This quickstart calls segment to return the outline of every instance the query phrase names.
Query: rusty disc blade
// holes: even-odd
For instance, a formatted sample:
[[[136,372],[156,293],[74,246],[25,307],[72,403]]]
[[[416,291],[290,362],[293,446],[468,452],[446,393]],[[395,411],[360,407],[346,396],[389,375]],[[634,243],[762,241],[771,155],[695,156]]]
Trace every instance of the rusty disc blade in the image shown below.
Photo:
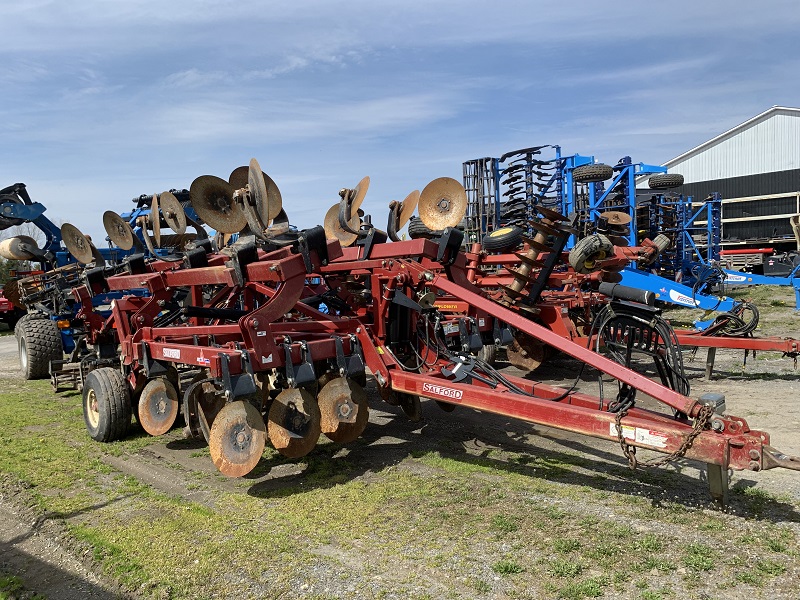
[[[624,212],[620,211],[606,211],[601,213],[601,217],[607,220],[609,225],[627,225],[632,221],[632,217],[628,214]]]
[[[210,439],[211,428],[218,414],[225,407],[226,402],[224,397],[211,382],[202,384],[197,391],[196,389],[197,399],[198,417],[200,430],[208,443]]]
[[[351,205],[351,214],[357,212],[363,202],[370,184],[370,180],[369,176],[365,176],[353,189],[353,193]]]
[[[327,239],[337,239],[343,247],[351,246],[359,236],[344,230],[341,226],[339,220],[339,204],[337,203],[330,208],[327,212],[324,221],[324,228]],[[360,218],[355,210],[348,224],[352,230],[357,230],[360,225]]]
[[[159,198],[157,194],[154,194],[151,205],[150,222],[153,232],[153,239],[157,247],[161,247],[161,219],[159,203]]]
[[[517,332],[512,342],[506,346],[506,350],[508,361],[517,368],[523,371],[529,372],[534,371],[543,364],[547,356],[547,346],[542,342],[521,332]]]
[[[314,448],[321,433],[321,417],[320,410],[313,396],[306,389],[285,389],[273,400],[268,416],[268,432],[270,441],[278,452],[290,458],[298,458],[306,455]]]
[[[422,415],[421,412],[421,401],[419,396],[401,392],[395,392],[396,397],[399,405],[408,418],[412,421],[416,422],[420,420]]]
[[[177,392],[172,383],[163,378],[157,378],[149,381],[144,387],[141,393],[138,404],[138,419],[144,430],[152,436],[158,436],[168,432],[174,424],[178,415],[179,401]]]
[[[443,177],[431,181],[422,191],[419,200],[419,216],[427,227],[432,230],[437,231],[450,227],[454,227],[458,225],[466,213],[467,205],[467,197],[466,192],[462,184],[456,180],[448,177]]]
[[[321,416],[321,431],[331,440],[338,443],[350,443],[359,437],[366,427],[369,416],[369,411],[366,392],[362,386],[349,378],[338,377],[325,384],[318,396],[318,403]]]
[[[255,193],[256,206],[259,216],[265,225],[277,217],[282,208],[282,198],[279,189],[273,180],[265,173],[263,173],[256,159],[251,159],[248,174],[248,183],[250,187],[251,193]]]
[[[13,280],[6,283],[2,291],[3,296],[8,300],[16,307],[23,310],[27,310],[25,306],[21,301],[21,294],[20,294],[18,281]]]
[[[210,432],[209,447],[212,460],[220,472],[229,477],[240,477],[250,472],[258,463],[262,456],[266,441],[264,420],[260,412],[249,402],[239,400],[227,404],[215,418]]]
[[[242,230],[247,223],[245,215],[233,201],[233,194],[234,188],[226,181],[218,177],[207,175],[195,178],[190,187],[190,199],[192,206],[199,217],[213,229],[229,234],[237,233]]]
[[[269,214],[270,220],[276,220],[282,211],[282,195],[275,181],[268,175],[262,172],[264,183],[266,189],[267,203],[269,207]],[[234,189],[238,190],[248,185],[249,171],[249,166],[245,165],[236,168],[229,176],[229,181]]]
[[[243,165],[234,169],[231,173],[228,180],[235,191],[246,187],[248,183],[248,178],[249,166]]]
[[[129,223],[114,211],[109,210],[104,212],[103,217],[103,224],[111,242],[123,250],[130,250],[134,244],[134,234]]]
[[[404,199],[400,206],[400,210],[397,228],[399,230],[403,228],[407,224],[417,207],[420,199],[420,190],[414,190]]]
[[[78,228],[68,223],[64,223],[61,227],[61,231],[62,239],[69,253],[79,262],[83,264],[87,264],[93,261],[93,255],[91,242],[87,238]]]
[[[166,191],[161,194],[160,200],[162,213],[167,226],[179,235],[185,234],[187,225],[186,215],[182,205],[175,195],[168,191]]]

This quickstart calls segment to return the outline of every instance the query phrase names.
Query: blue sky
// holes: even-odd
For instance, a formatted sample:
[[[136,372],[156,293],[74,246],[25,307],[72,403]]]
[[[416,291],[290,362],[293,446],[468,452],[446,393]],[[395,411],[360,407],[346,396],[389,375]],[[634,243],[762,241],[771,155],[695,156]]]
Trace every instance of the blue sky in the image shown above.
[[[775,105],[800,106],[800,12],[795,1],[598,2],[349,1],[237,2],[186,1],[28,0],[0,5],[3,34],[0,38],[0,187],[23,181],[54,222],[68,221],[101,240],[103,210],[129,210],[133,196],[189,186],[194,177],[207,173],[224,177],[254,156],[280,187],[291,222],[301,228],[319,224],[341,187],[352,187],[366,174],[372,179],[364,207],[384,226],[388,203],[440,176],[461,177],[461,162],[532,145],[560,144],[565,154],[581,153],[612,164],[625,154],[640,162],[659,164]]]

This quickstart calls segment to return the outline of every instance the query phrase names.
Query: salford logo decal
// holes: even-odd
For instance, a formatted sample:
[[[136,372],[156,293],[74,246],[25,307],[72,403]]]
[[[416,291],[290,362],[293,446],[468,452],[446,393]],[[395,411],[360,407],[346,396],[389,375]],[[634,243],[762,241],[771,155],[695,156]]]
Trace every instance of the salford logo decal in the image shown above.
[[[163,348],[163,357],[165,358],[180,359],[180,350],[172,348]]]
[[[691,297],[685,295],[678,292],[674,290],[669,290],[669,296],[672,301],[681,304],[694,307],[696,304]]]
[[[423,394],[427,393],[451,399],[460,400],[463,394],[462,391],[437,385],[428,383],[424,383],[422,389]]]

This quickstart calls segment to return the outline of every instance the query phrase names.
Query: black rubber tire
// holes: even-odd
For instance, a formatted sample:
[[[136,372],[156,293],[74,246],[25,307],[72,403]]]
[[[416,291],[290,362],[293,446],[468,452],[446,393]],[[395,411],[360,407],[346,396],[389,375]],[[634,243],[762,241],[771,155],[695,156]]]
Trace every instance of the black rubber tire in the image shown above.
[[[440,236],[443,231],[435,231],[428,228],[420,218],[412,217],[408,224],[408,234],[409,238],[414,239],[422,238],[429,239]]]
[[[110,442],[123,439],[129,431],[131,424],[132,411],[129,386],[123,375],[118,369],[110,367],[103,367],[91,371],[86,378],[83,390],[83,410],[85,424],[90,437],[95,441],[104,442]],[[91,406],[95,400],[97,409],[93,411]]]
[[[668,174],[657,174],[650,177],[648,181],[649,188],[657,190],[664,189],[669,189],[679,187],[684,184],[684,177],[680,174]]]
[[[575,168],[572,172],[573,181],[580,183],[588,183],[605,181],[612,178],[614,173],[611,166],[601,163],[583,165]]]
[[[40,379],[49,377],[51,360],[58,360],[64,357],[61,335],[55,322],[49,319],[34,319],[19,323],[18,345],[20,368],[26,380]]]
[[[591,263],[597,260],[601,260],[606,257],[613,254],[613,245],[607,237],[601,234],[592,234],[578,241],[569,254],[569,263],[576,272],[581,273],[589,273],[594,270],[593,265],[586,263]]]
[[[514,225],[509,225],[495,230],[489,233],[484,236],[482,245],[484,250],[489,251],[501,251],[519,246],[522,242],[524,233],[522,229]]]
[[[21,328],[23,324],[29,321],[33,320],[44,319],[49,318],[44,313],[37,311],[33,311],[25,314],[19,318],[14,328],[15,336],[19,339]]]

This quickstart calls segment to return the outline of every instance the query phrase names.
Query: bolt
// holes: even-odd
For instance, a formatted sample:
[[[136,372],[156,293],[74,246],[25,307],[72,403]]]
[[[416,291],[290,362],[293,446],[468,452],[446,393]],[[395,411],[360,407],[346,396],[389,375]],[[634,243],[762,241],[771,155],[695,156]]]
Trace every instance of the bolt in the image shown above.
[[[361,333],[361,331],[362,331],[360,327],[359,326],[356,330],[356,333]]]
[[[761,470],[761,466],[759,462],[757,461],[751,461],[749,464],[748,468],[752,471],[759,471]]]
[[[716,432],[720,432],[724,431],[725,427],[724,423],[720,420],[718,419],[714,419],[711,424],[711,428]]]
[[[256,328],[258,327],[259,323],[257,319],[256,318],[252,318],[250,322],[251,327],[255,329]]]
[[[749,455],[752,460],[756,461],[760,459],[760,454],[757,450],[753,449],[752,448],[749,452]]]

